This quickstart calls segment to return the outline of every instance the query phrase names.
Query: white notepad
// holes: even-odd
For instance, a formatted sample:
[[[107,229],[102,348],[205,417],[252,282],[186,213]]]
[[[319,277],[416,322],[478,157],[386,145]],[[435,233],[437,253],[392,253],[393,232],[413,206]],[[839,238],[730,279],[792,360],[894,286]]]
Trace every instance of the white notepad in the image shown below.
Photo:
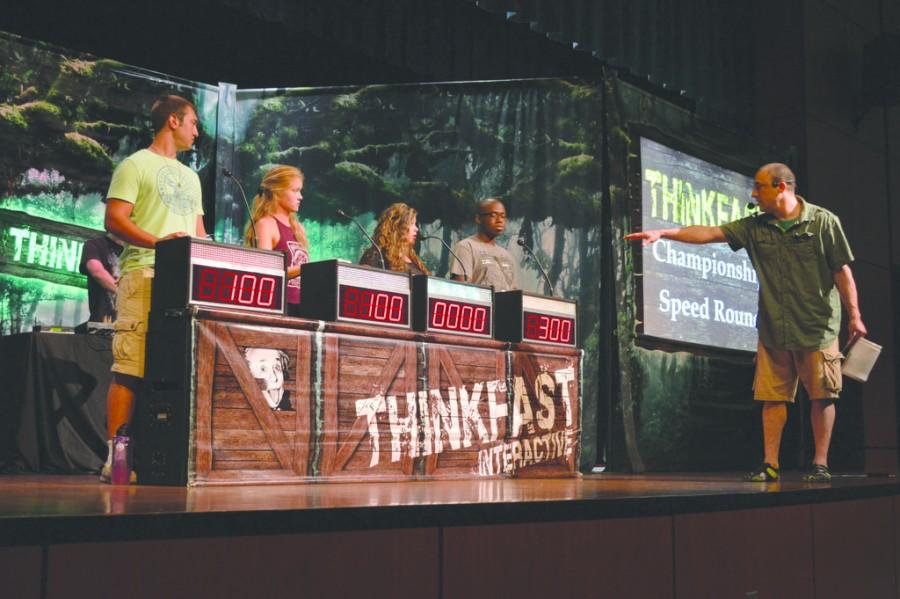
[[[846,353],[842,368],[843,375],[855,380],[862,382],[866,382],[870,373],[882,350],[882,346],[870,341],[865,338],[860,338],[854,343]]]

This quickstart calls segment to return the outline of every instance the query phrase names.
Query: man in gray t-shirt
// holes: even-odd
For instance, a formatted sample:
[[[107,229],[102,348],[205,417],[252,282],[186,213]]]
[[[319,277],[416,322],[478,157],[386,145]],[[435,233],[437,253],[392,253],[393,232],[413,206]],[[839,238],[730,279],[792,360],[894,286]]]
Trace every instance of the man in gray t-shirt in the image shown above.
[[[459,281],[466,280],[466,274],[468,282],[493,287],[495,291],[506,291],[518,288],[517,268],[510,253],[504,248],[496,244],[496,238],[504,232],[506,224],[506,211],[503,203],[493,197],[480,202],[475,218],[479,230],[476,234],[457,243],[453,249],[462,264],[453,259],[451,271],[452,278]]]

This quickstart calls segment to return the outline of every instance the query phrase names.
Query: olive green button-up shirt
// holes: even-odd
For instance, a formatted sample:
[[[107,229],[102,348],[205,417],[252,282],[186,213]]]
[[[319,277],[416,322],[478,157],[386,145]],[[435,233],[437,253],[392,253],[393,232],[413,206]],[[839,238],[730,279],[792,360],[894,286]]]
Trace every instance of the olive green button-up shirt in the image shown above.
[[[773,215],[759,213],[721,226],[730,247],[735,251],[745,247],[759,277],[759,303],[757,326],[761,343],[768,348],[787,350],[812,350],[826,348],[838,336],[841,316],[840,297],[833,279],[834,273],[853,260],[853,256],[837,216],[825,209],[807,202],[798,196],[802,206],[801,216],[786,232],[778,226]]]

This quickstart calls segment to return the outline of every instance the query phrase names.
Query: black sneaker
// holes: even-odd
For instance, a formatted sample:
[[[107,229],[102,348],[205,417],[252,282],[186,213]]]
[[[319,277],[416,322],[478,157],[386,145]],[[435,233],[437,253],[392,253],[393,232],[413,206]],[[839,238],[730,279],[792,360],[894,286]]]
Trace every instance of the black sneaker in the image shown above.
[[[828,467],[820,464],[813,464],[812,469],[803,476],[803,480],[806,482],[813,482],[826,483],[831,481],[832,476]]]
[[[780,476],[778,469],[768,463],[763,463],[760,467],[744,476],[744,480],[750,482],[771,482],[779,480]]]

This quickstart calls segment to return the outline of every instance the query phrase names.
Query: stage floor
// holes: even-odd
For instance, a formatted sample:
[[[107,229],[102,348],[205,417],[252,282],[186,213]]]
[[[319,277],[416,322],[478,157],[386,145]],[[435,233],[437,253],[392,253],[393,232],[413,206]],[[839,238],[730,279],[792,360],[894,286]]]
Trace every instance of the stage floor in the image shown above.
[[[515,479],[267,485],[212,486],[191,488],[146,486],[117,487],[98,483],[95,476],[37,475],[0,475],[0,544],[13,545],[40,543],[200,537],[248,534],[322,532],[331,531],[624,518],[774,507],[900,495],[897,477],[890,476],[836,475],[830,484],[804,483],[800,473],[787,473],[779,483],[749,483],[741,481],[741,473],[692,473],[637,475],[602,473],[562,479]]]

